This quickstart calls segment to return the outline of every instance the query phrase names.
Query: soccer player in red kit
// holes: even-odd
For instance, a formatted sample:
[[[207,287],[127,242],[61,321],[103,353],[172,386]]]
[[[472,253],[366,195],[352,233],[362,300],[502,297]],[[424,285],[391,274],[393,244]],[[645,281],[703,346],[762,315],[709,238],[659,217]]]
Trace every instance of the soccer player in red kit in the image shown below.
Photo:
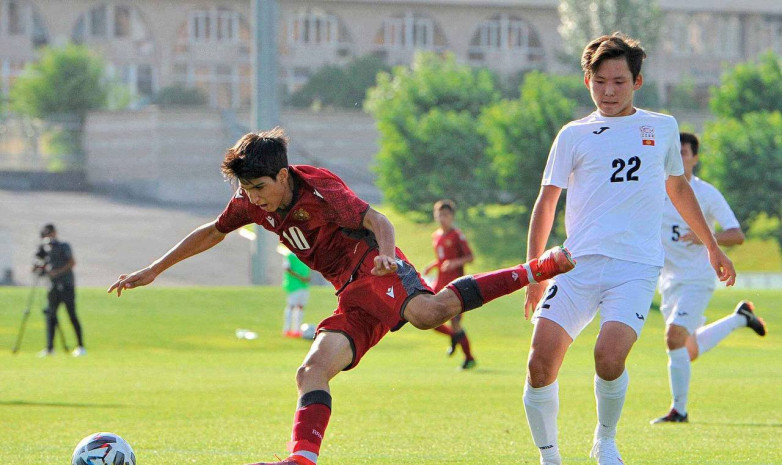
[[[460,278],[435,295],[395,244],[393,227],[388,219],[355,195],[336,175],[325,169],[302,165],[288,165],[287,138],[281,128],[268,131],[243,135],[225,154],[221,169],[228,178],[238,181],[239,187],[223,212],[216,220],[200,226],[152,264],[129,275],[121,275],[107,292],[118,292],[150,284],[163,271],[178,262],[208,249],[220,242],[230,232],[248,224],[255,223],[278,235],[281,242],[311,268],[319,272],[337,288],[338,305],[334,313],[319,324],[316,338],[296,375],[299,398],[289,448],[291,455],[282,461],[254,465],[312,465],[317,463],[319,451],[331,413],[329,381],[341,371],[354,368],[366,352],[388,332],[397,330],[408,322],[420,329],[435,328],[462,312],[476,308],[496,298],[519,289],[531,282],[542,281],[572,269],[575,265],[566,249],[559,247],[549,250],[538,258],[512,268]]]
[[[438,270],[437,278],[434,285],[434,291],[438,292],[451,282],[464,275],[464,265],[473,261],[472,252],[463,233],[454,226],[455,203],[450,200],[444,199],[435,203],[433,209],[433,216],[440,226],[432,235],[436,259],[425,268],[424,274],[429,274],[434,268]],[[466,356],[461,369],[469,369],[475,366],[476,362],[472,354],[469,340],[461,323],[462,317],[461,313],[450,320],[451,326],[444,324],[433,329],[451,338],[451,344],[447,353],[452,356],[458,343]]]

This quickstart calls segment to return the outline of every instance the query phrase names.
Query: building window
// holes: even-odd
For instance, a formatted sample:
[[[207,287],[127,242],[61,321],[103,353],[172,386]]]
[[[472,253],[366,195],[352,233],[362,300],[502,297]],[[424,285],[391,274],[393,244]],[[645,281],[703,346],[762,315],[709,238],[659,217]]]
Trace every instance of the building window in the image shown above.
[[[136,80],[136,89],[138,94],[144,96],[152,96],[154,92],[154,79],[152,66],[148,64],[137,65]]]
[[[422,15],[409,12],[403,15],[386,19],[375,41],[378,45],[392,49],[424,49],[428,50],[441,48],[445,46],[445,39],[433,20]]]
[[[90,10],[89,17],[89,29],[91,37],[105,37],[107,32],[106,9],[106,5],[101,5]]]
[[[21,35],[25,34],[25,22],[23,18],[22,9],[18,1],[10,1],[5,4],[7,23],[7,27],[8,35]]]
[[[716,18],[716,37],[715,52],[720,55],[734,57],[740,55],[741,41],[741,25],[738,16],[734,15],[728,16],[720,16]]]
[[[131,31],[131,11],[129,7],[125,6],[116,6],[114,10],[114,36],[120,38],[129,36]]]
[[[189,22],[190,42],[201,42],[210,41],[226,43],[231,43],[236,42],[238,38],[239,18],[238,13],[227,9],[213,9],[209,10],[198,10],[191,13]]]
[[[289,39],[291,43],[303,45],[321,45],[325,44],[334,45],[340,41],[339,32],[339,21],[337,17],[318,10],[299,11],[295,18],[291,21],[289,29],[290,30]]]
[[[0,37],[5,36],[28,36],[31,40],[33,46],[37,47],[48,43],[48,34],[43,21],[35,7],[32,3],[13,0],[0,0]]]
[[[537,35],[526,20],[505,14],[501,14],[481,23],[471,41],[470,54],[477,57],[482,56],[482,52],[503,51],[510,51],[522,53],[529,61],[538,61],[542,59],[544,54],[540,41]]]

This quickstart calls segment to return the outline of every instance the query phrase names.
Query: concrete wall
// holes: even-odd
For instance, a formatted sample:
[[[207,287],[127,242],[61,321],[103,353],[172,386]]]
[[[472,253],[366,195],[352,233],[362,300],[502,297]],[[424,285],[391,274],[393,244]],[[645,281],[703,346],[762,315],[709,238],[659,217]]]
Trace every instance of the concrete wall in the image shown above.
[[[86,122],[85,139],[87,181],[95,190],[172,204],[187,205],[214,205],[225,204],[233,189],[224,181],[218,167],[221,156],[231,142],[219,113],[200,109],[164,109],[149,107],[141,111],[99,112],[90,114]]]

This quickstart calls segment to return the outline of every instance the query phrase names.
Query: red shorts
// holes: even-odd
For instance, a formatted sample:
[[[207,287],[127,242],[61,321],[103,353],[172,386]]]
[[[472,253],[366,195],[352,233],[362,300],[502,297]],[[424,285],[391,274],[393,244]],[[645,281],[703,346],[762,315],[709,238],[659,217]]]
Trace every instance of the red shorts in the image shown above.
[[[374,258],[378,253],[374,251],[365,258],[354,279],[339,295],[338,306],[332,315],[325,319],[318,325],[317,332],[326,331],[342,333],[349,339],[353,353],[353,360],[345,370],[355,367],[367,351],[381,340],[388,332],[400,329],[407,322],[401,317],[408,302],[415,296],[422,293],[433,294],[420,275],[398,250],[398,268],[396,273],[383,276],[374,276],[369,272],[374,265]]]

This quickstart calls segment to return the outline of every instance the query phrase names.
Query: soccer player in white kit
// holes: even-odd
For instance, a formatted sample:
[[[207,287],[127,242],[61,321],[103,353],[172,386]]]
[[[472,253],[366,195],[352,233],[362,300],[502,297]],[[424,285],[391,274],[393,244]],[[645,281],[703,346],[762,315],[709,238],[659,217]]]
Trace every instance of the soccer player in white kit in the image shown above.
[[[532,284],[527,290],[525,317],[534,308],[534,330],[528,362],[528,374],[524,392],[524,405],[533,440],[540,452],[542,464],[562,464],[557,441],[558,392],[557,375],[569,345],[600,310],[600,330],[594,350],[596,375],[594,379],[598,421],[591,455],[602,465],[623,463],[614,440],[628,384],[625,361],[644,324],[664,259],[660,235],[664,199],[666,191],[681,214],[708,250],[710,262],[720,279],[731,286],[736,278],[733,263],[720,249],[703,216],[690,186],[685,177],[680,152],[678,125],[673,117],[633,108],[633,94],[642,86],[641,65],[646,55],[637,41],[618,33],[595,39],[587,45],[582,56],[585,83],[597,108],[596,112],[564,126],[553,143],[543,176],[541,190],[533,210],[528,238],[528,257],[538,256],[548,241],[561,189],[568,188],[566,211],[567,246],[579,264],[575,269],[546,283]]]
[[[690,363],[700,355],[714,347],[734,330],[743,327],[751,327],[760,337],[766,334],[764,321],[756,316],[751,302],[741,300],[731,314],[707,326],[702,326],[705,320],[704,312],[715,289],[715,278],[708,259],[708,253],[667,198],[666,199],[661,233],[665,252],[665,261],[658,286],[662,295],[661,311],[666,322],[665,338],[669,360],[668,367],[672,404],[669,413],[652,421],[652,423],[688,422],[687,404],[690,376]],[[683,132],[680,136],[682,158],[685,174],[698,200],[705,217],[710,225],[719,224],[722,230],[714,234],[720,246],[738,245],[743,242],[744,236],[739,223],[724,197],[715,187],[692,174],[698,162],[699,142],[694,134]]]

